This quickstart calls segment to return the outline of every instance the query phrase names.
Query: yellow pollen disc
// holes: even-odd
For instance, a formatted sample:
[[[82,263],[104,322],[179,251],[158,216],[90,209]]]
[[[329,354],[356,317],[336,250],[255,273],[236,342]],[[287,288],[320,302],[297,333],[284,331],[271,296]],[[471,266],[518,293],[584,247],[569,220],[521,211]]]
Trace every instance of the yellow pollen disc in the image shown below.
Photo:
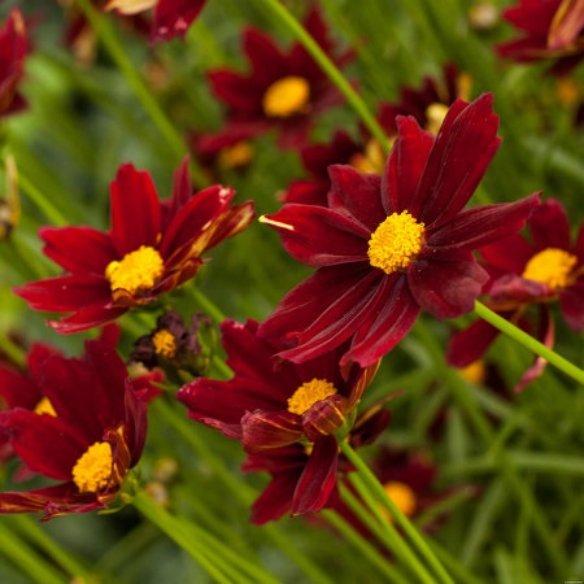
[[[96,442],[88,448],[86,452],[78,459],[72,471],[72,478],[81,493],[95,493],[107,486],[112,474],[113,458],[111,446],[108,442]]]
[[[351,158],[350,163],[355,169],[363,173],[377,174],[381,174],[383,171],[385,160],[384,152],[377,140],[371,139],[367,144],[364,152],[356,154]]]
[[[266,115],[270,117],[285,118],[304,112],[309,101],[310,97],[310,87],[308,81],[302,77],[294,76],[287,76],[275,82],[268,88],[263,97],[263,108]]]
[[[324,399],[337,393],[337,391],[333,384],[326,380],[315,378],[302,384],[288,400],[288,411],[300,415],[304,414],[307,411],[316,403]]]
[[[390,481],[384,485],[385,492],[388,496],[395,504],[399,508],[402,513],[408,517],[412,516],[416,510],[417,504],[416,496],[411,487],[404,483],[395,481]]]
[[[158,251],[151,247],[147,246],[142,246],[138,249],[125,255],[121,261],[113,261],[106,267],[105,276],[110,282],[112,291],[121,289],[133,294],[138,291],[145,290],[152,288],[162,276],[164,272],[164,262]]]
[[[167,329],[162,329],[153,334],[152,340],[156,354],[160,355],[168,359],[172,359],[176,355],[177,347],[176,337]]]
[[[440,103],[433,103],[427,107],[426,112],[427,122],[426,126],[426,130],[435,135],[439,132],[441,126],[447,114],[449,109],[447,105]]]
[[[371,265],[380,269],[389,274],[407,268],[420,252],[424,242],[424,223],[418,223],[407,210],[400,213],[394,213],[387,217],[376,229],[369,240],[368,255]]]
[[[129,15],[137,14],[153,8],[156,4],[158,0],[111,0],[106,6],[106,10],[116,10],[122,14]]]
[[[552,290],[557,290],[567,287],[572,281],[572,272],[577,262],[577,257],[561,249],[555,248],[547,248],[537,254],[530,259],[525,267],[523,274],[523,278],[534,281],[538,283],[546,285]]]
[[[463,379],[473,384],[480,384],[484,381],[486,373],[486,368],[484,363],[482,360],[478,360],[465,367],[458,369],[459,373]]]
[[[48,415],[53,417],[57,417],[57,414],[51,402],[47,397],[43,397],[38,403],[34,409],[34,413],[41,415]]]
[[[240,168],[246,166],[252,161],[254,153],[253,146],[247,142],[241,141],[233,145],[222,149],[219,154],[218,159],[218,165],[223,169]]]

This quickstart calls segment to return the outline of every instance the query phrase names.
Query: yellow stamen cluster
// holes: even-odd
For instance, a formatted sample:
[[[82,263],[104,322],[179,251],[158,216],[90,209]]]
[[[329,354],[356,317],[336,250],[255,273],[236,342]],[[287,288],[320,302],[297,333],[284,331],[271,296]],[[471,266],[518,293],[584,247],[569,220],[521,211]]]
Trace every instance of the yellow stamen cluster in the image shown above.
[[[448,112],[448,106],[442,103],[433,103],[427,107],[426,112],[427,123],[426,124],[426,130],[435,135],[439,132],[441,126]]]
[[[310,98],[310,86],[307,80],[301,77],[295,76],[288,76],[282,78],[275,82],[268,88],[263,97],[263,108],[266,115],[270,117],[281,118],[285,118],[305,112]]]
[[[116,10],[122,14],[129,15],[137,14],[153,8],[156,4],[158,0],[111,0],[106,6],[106,10]]]
[[[363,153],[356,154],[351,158],[350,163],[355,169],[363,173],[380,174],[383,172],[385,161],[385,156],[381,144],[372,138],[367,144]]]
[[[47,397],[43,397],[38,403],[34,409],[34,413],[41,415],[48,415],[53,417],[57,417],[57,414],[51,402]]]
[[[218,163],[219,167],[226,169],[240,168],[248,165],[252,161],[254,153],[253,147],[249,142],[241,141],[233,145],[222,149],[218,156]]]
[[[337,391],[333,384],[324,379],[313,378],[313,379],[302,384],[288,400],[288,411],[300,415],[304,414],[307,411],[316,403],[330,396],[335,395]]]
[[[107,486],[112,474],[113,468],[113,458],[111,446],[108,442],[96,442],[88,448],[84,454],[77,461],[72,471],[72,478],[81,493],[95,493]]]
[[[167,329],[158,330],[153,336],[152,340],[156,354],[168,359],[171,359],[175,357],[177,350],[177,341],[175,336]]]
[[[483,361],[479,359],[467,366],[459,369],[458,371],[462,378],[467,381],[473,384],[480,384],[484,382],[486,374],[486,369],[485,365]]]
[[[550,289],[554,291],[562,289],[568,286],[572,281],[572,272],[577,263],[577,257],[561,249],[555,248],[547,248],[533,256],[526,265],[523,274],[523,278],[542,284],[547,285]]]
[[[388,496],[405,516],[410,517],[415,513],[417,505],[417,499],[415,494],[411,487],[404,483],[396,481],[390,481],[384,485],[385,492]]]
[[[162,276],[164,272],[164,262],[161,256],[157,250],[148,246],[141,246],[140,248],[125,255],[121,261],[113,261],[106,267],[105,276],[110,282],[112,290],[125,290],[131,294],[152,288]]]
[[[407,268],[420,252],[424,242],[424,223],[419,223],[407,210],[400,213],[394,213],[387,217],[376,229],[369,240],[368,249],[368,255],[371,265],[380,269],[389,274]]]

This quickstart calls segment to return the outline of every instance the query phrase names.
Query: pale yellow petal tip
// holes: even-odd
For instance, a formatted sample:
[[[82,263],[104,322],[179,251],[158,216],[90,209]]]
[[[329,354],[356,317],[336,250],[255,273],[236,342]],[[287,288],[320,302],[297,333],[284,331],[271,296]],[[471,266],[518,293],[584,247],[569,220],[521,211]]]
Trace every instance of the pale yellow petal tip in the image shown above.
[[[295,231],[295,229],[292,225],[270,219],[265,215],[261,215],[258,219],[258,222],[276,227],[290,231]]]

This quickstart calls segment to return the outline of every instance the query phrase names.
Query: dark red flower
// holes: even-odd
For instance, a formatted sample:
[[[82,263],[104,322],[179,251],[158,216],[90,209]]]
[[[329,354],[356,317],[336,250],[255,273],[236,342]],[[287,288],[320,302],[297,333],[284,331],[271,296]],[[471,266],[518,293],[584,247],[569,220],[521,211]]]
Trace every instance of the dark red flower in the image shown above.
[[[26,102],[18,90],[18,86],[23,76],[25,60],[28,49],[28,43],[26,25],[23,15],[18,9],[13,9],[4,25],[0,30],[0,117],[4,117],[22,110],[26,106]]]
[[[283,198],[286,203],[314,204],[326,206],[328,193],[330,189],[329,166],[336,164],[349,164],[361,172],[382,174],[385,162],[385,156],[379,142],[373,138],[365,126],[361,126],[359,139],[355,139],[343,131],[338,131],[334,134],[331,142],[309,145],[302,149],[301,154],[303,165],[309,176],[292,182]],[[436,134],[450,106],[459,96],[466,100],[470,87],[469,77],[459,73],[455,65],[449,64],[443,68],[442,78],[425,77],[419,89],[406,87],[401,90],[399,100],[393,103],[383,102],[379,108],[377,120],[389,138],[394,139],[397,133],[396,118],[401,115],[413,116],[421,127]]]
[[[450,109],[436,138],[422,130],[413,118],[398,117],[398,137],[382,176],[360,173],[350,166],[334,166],[329,169],[332,183],[327,206],[287,204],[278,212],[262,219],[280,232],[286,250],[296,259],[317,268],[316,273],[289,293],[260,329],[262,336],[287,339],[297,345],[280,353],[282,357],[298,363],[314,358],[347,342],[349,346],[342,359],[342,366],[354,361],[363,366],[371,365],[393,348],[408,333],[422,308],[439,318],[455,317],[470,311],[489,276],[473,257],[473,250],[518,231],[539,199],[536,195],[508,204],[499,204],[463,210],[485,172],[500,143],[497,136],[498,118],[493,112],[491,95],[484,95],[471,104],[458,99]]]
[[[548,346],[553,346],[554,326],[548,308],[550,302],[559,302],[560,309],[568,325],[576,331],[584,330],[584,226],[580,227],[576,240],[572,242],[569,222],[564,208],[560,202],[554,199],[549,199],[540,204],[532,213],[527,223],[531,241],[519,234],[515,234],[480,249],[483,265],[491,276],[483,290],[487,297],[486,302],[495,311],[526,329],[536,329],[537,336]],[[458,367],[463,367],[482,357],[500,332],[484,321],[478,321],[454,335],[449,346],[448,361]],[[533,367],[529,369],[516,389],[522,389],[542,373],[546,362],[538,357]],[[531,305],[538,305],[541,311],[534,325],[524,312]]]
[[[258,338],[258,322],[248,321],[244,324],[226,321],[222,324],[223,344],[228,356],[227,362],[234,372],[234,377],[228,381],[218,381],[202,378],[194,381],[180,390],[178,397],[188,408],[191,417],[223,432],[226,436],[240,440],[247,451],[253,453],[262,452],[258,459],[252,455],[252,460],[280,459],[282,453],[293,453],[303,461],[294,468],[297,487],[294,496],[288,498],[287,504],[293,514],[303,514],[320,510],[327,500],[336,482],[336,471],[338,463],[338,440],[347,435],[353,427],[356,405],[375,372],[376,366],[363,370],[355,365],[341,372],[338,361],[343,349],[337,350],[300,365],[272,359],[282,345]],[[355,444],[361,445],[382,430],[388,414],[379,410],[374,417],[355,423]],[[286,499],[289,490],[279,495]]]
[[[520,38],[501,44],[497,48],[499,55],[523,63],[550,59],[554,64],[551,72],[558,74],[566,74],[584,58],[584,2],[580,0],[519,0],[518,4],[505,10],[503,15],[506,20],[523,33]]]
[[[109,0],[105,8],[107,10],[115,10],[122,15],[131,16],[144,13],[152,10],[152,29],[151,36],[154,41],[167,41],[176,37],[184,37],[190,26],[199,15],[206,4],[206,0]]]
[[[8,393],[26,391],[30,399],[0,413],[0,433],[6,437],[15,453],[31,471],[60,483],[29,491],[0,493],[0,513],[43,511],[46,519],[66,513],[85,512],[105,507],[116,496],[127,473],[140,459],[146,431],[146,401],[140,398],[145,389],[145,378],[131,379],[124,364],[115,351],[116,327],[107,329],[100,338],[86,343],[84,356],[80,358],[67,358],[50,349],[37,350],[31,362],[30,378],[15,376],[4,380],[9,384]],[[40,394],[46,400],[39,414],[39,403],[33,404]]]
[[[65,275],[27,284],[15,291],[35,309],[73,314],[51,324],[59,333],[71,333],[88,329],[115,319],[132,307],[150,303],[159,295],[175,288],[194,276],[203,262],[202,253],[245,228],[253,218],[253,204],[232,205],[233,189],[215,185],[193,194],[188,171],[187,159],[176,173],[172,200],[160,202],[150,175],[129,165],[122,166],[111,186],[111,230],[107,234],[89,227],[43,228],[39,234],[45,242],[44,253],[66,271]]]
[[[228,126],[220,135],[228,135],[246,130],[259,134],[275,128],[279,131],[280,145],[286,147],[299,147],[304,145],[317,115],[342,101],[341,95],[302,45],[296,43],[287,51],[282,51],[268,35],[254,28],[248,28],[243,34],[243,49],[250,63],[251,72],[243,75],[226,68],[209,72],[209,79],[215,94],[228,108]],[[341,67],[348,62],[349,54],[339,52],[336,45],[329,37],[327,28],[318,9],[314,8],[303,22],[307,30],[332,60]]]

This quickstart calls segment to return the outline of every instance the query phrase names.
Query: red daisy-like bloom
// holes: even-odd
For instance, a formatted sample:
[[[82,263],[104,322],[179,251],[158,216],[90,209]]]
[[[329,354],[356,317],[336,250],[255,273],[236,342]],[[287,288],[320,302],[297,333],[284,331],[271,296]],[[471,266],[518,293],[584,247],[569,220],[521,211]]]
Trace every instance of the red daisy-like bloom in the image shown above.
[[[499,55],[522,63],[543,60],[554,60],[552,72],[556,74],[566,74],[584,58],[584,2],[580,0],[520,0],[517,5],[509,8],[503,14],[505,19],[524,34],[518,39],[501,44],[497,48]]]
[[[286,203],[316,204],[326,206],[328,193],[330,189],[329,166],[336,164],[349,164],[361,172],[382,174],[385,161],[383,150],[378,141],[374,139],[365,127],[361,126],[359,139],[353,139],[346,131],[338,131],[334,134],[331,142],[311,145],[304,147],[301,152],[302,162],[310,177],[292,182],[283,198]],[[433,133],[437,132],[451,104],[459,97],[466,99],[470,90],[469,77],[459,73],[455,65],[449,64],[443,68],[442,78],[425,77],[419,89],[406,87],[401,90],[399,100],[394,103],[381,103],[377,117],[377,121],[391,140],[397,135],[396,117],[402,115],[413,116],[421,127]]]
[[[530,326],[524,319],[524,312],[531,305],[538,305],[542,309],[537,326],[541,338],[548,346],[552,344],[554,335],[553,322],[547,308],[550,303],[557,301],[567,324],[576,331],[584,330],[584,226],[580,227],[576,240],[572,243],[569,222],[564,208],[560,202],[549,198],[534,210],[527,223],[531,238],[531,242],[520,234],[515,234],[480,249],[484,266],[490,274],[490,279],[484,287],[488,305],[503,316],[521,324],[526,328]],[[449,363],[459,367],[463,367],[482,357],[498,335],[498,330],[484,321],[478,321],[453,336],[448,353]],[[545,361],[540,358],[524,377],[516,389],[520,390],[542,373]]]
[[[253,453],[262,452],[259,458],[252,457],[253,461],[279,460],[291,453],[303,463],[294,464],[295,489],[292,488],[292,475],[288,476],[286,494],[280,493],[293,514],[304,514],[320,510],[328,498],[335,484],[338,464],[338,451],[337,436],[347,434],[353,425],[356,407],[364,390],[374,375],[376,366],[363,370],[355,365],[342,372],[338,364],[341,350],[332,352],[312,361],[299,365],[272,359],[281,346],[258,337],[258,323],[252,320],[242,324],[226,320],[222,326],[223,344],[228,356],[227,362],[234,372],[234,377],[228,381],[217,381],[204,378],[197,379],[180,390],[178,397],[188,408],[192,418],[221,431],[227,436],[241,441],[246,450]],[[355,425],[360,428],[359,437],[378,433],[387,421],[387,412],[381,410]],[[270,519],[282,515],[272,511]]]
[[[176,37],[184,37],[189,28],[205,6],[207,0],[109,0],[105,6],[105,10],[115,10],[122,15],[131,16],[144,13],[152,10],[152,27],[151,36],[154,41],[167,41]]]
[[[228,126],[220,135],[229,135],[234,132],[241,132],[242,127],[259,134],[275,128],[279,131],[279,142],[281,146],[298,148],[305,144],[307,137],[316,117],[325,110],[342,102],[342,97],[303,46],[296,42],[287,52],[282,51],[268,35],[254,28],[248,28],[243,34],[243,49],[251,65],[251,73],[243,74],[227,69],[214,70],[209,73],[209,79],[215,94],[228,108]],[[326,53],[339,66],[344,66],[350,58],[350,53],[340,53],[336,45],[329,37],[327,28],[318,9],[314,8],[303,22],[307,30]]]
[[[16,293],[37,310],[72,313],[59,321],[49,323],[60,333],[71,333],[85,330],[115,319],[132,307],[150,303],[163,293],[172,290],[194,276],[203,262],[202,253],[247,227],[254,215],[252,202],[241,205],[231,205],[235,192],[231,189],[216,184],[193,195],[186,158],[176,174],[172,200],[160,202],[150,175],[129,165],[122,166],[111,186],[111,231],[106,233],[87,227],[43,228],[39,234],[45,242],[44,253],[66,271],[66,275],[30,283],[17,289]]]
[[[458,99],[450,109],[436,138],[422,130],[413,118],[398,117],[398,136],[382,177],[360,173],[350,166],[334,166],[330,168],[332,187],[328,197],[328,206],[288,204],[276,213],[262,219],[280,232],[286,250],[297,260],[318,268],[315,274],[290,292],[260,328],[261,335],[295,342],[296,346],[280,353],[281,357],[299,362],[314,358],[347,342],[350,346],[342,358],[343,366],[354,360],[362,366],[370,366],[393,348],[409,332],[422,308],[439,318],[455,317],[470,311],[489,276],[473,257],[472,250],[518,231],[538,201],[537,194],[514,203],[491,205],[463,210],[501,143],[497,136],[498,120],[492,109],[492,96],[484,95],[471,104]]]
[[[0,434],[6,436],[13,451],[31,471],[60,483],[29,491],[0,493],[0,513],[32,512],[43,511],[45,519],[66,513],[85,512],[105,507],[116,496],[127,473],[140,459],[146,432],[146,395],[154,390],[145,378],[131,379],[124,364],[114,349],[118,331],[114,327],[106,330],[100,339],[87,342],[83,358],[66,358],[53,350],[36,351],[29,380],[16,377],[7,380],[15,392],[24,390],[32,394],[31,380],[45,400],[38,403],[36,411],[20,405],[0,413]],[[31,395],[30,405],[37,397]]]
[[[26,106],[26,102],[17,90],[24,73],[24,65],[28,47],[26,25],[23,15],[18,9],[13,9],[10,14],[5,24],[0,30],[0,117],[4,117],[22,110]]]

